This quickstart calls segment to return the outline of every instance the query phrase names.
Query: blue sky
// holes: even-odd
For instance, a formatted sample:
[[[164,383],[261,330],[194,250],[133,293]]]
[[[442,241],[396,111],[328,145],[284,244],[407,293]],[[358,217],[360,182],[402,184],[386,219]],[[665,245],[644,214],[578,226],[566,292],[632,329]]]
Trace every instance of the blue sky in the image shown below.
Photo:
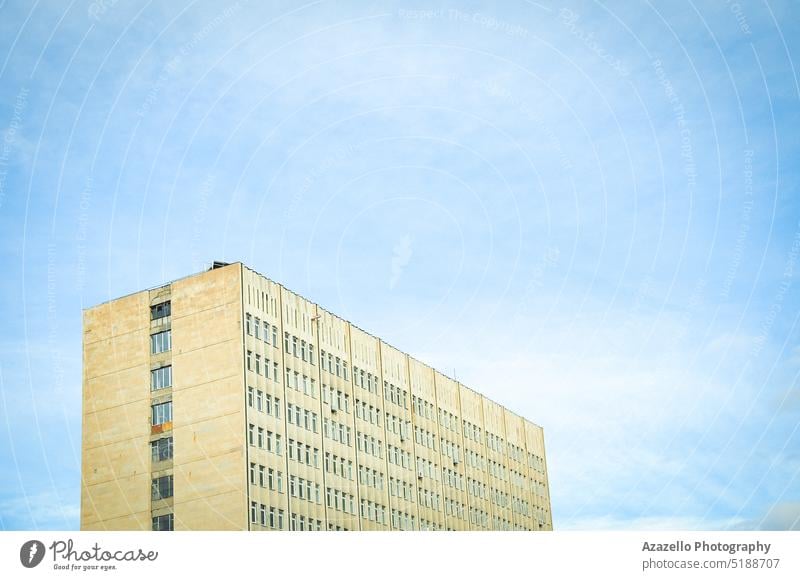
[[[403,2],[141,3],[99,0],[68,4],[0,1],[0,251],[5,271],[0,281],[0,528],[5,529],[76,529],[79,521],[81,308],[199,271],[213,260],[241,261],[544,426],[556,529],[800,529],[800,420],[798,131],[800,7],[790,2],[551,3]]]

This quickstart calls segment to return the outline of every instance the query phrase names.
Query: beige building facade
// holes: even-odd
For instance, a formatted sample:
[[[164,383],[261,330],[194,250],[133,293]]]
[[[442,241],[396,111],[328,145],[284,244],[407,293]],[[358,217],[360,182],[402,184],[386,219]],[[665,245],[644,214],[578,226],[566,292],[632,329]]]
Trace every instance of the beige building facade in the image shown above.
[[[241,264],[216,264],[208,271],[90,308],[83,315],[83,406],[81,530],[552,530],[543,429]]]

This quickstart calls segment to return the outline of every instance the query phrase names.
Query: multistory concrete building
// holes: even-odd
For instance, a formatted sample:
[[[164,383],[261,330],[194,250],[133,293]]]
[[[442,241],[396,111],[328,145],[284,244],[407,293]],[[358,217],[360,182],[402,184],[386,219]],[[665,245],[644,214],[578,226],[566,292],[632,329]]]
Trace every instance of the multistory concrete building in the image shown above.
[[[83,315],[83,411],[81,529],[93,530],[552,530],[548,481],[542,428],[241,264],[216,263],[210,270],[90,308]]]

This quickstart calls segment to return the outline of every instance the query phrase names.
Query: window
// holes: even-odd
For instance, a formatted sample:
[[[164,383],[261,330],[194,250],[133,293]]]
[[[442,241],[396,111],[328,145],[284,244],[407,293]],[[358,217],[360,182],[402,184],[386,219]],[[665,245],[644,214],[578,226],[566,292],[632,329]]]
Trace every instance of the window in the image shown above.
[[[151,447],[152,461],[155,462],[167,460],[173,457],[173,437],[165,437],[151,442]]]
[[[251,314],[247,313],[246,316],[246,332],[248,335],[252,335],[252,318]]]
[[[152,426],[159,425],[172,421],[172,401],[158,404],[151,406],[152,414]]]
[[[174,531],[174,515],[171,513],[163,515],[157,516],[152,518],[152,531]]]
[[[156,354],[166,352],[171,350],[171,330],[168,330],[151,335],[151,354]]]
[[[260,333],[261,323],[260,319],[256,317],[254,320],[254,336],[256,339],[260,339]]]
[[[171,305],[170,300],[162,303],[157,304],[150,307],[151,313],[151,320],[156,320],[164,318],[170,316],[171,312]]]
[[[151,491],[152,489],[151,499],[155,501],[172,497],[173,493],[173,476],[171,475],[155,478],[152,480],[152,484]]]
[[[164,366],[157,369],[151,370],[151,390],[156,390],[171,387],[172,385],[172,374],[171,365],[169,366]]]

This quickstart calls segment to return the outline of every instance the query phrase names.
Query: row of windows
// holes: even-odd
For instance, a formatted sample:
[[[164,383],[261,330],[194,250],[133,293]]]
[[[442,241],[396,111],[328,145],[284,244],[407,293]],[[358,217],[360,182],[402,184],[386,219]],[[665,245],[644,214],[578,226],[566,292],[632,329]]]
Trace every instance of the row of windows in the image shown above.
[[[407,469],[410,469],[411,460],[411,455],[407,451],[389,444],[387,446],[388,458],[389,462]]]
[[[405,409],[407,406],[407,398],[408,394],[406,390],[396,386],[384,380],[384,399]]]
[[[291,513],[290,518],[290,531],[318,531],[322,530],[322,521],[313,519],[309,516],[307,517],[302,514]]]
[[[408,436],[410,425],[410,421],[405,421],[398,417],[393,415],[387,411],[386,414],[386,431],[399,435],[404,441]]]
[[[248,386],[247,402],[249,407],[254,408],[260,412],[264,412],[268,415],[274,416],[276,419],[280,419],[280,413],[281,401],[279,397],[274,397],[270,394],[258,389]]]
[[[420,531],[435,531],[439,529],[436,523],[420,518]]]
[[[449,516],[453,516],[461,519],[465,519],[465,505],[452,499],[445,498],[444,502],[445,508],[445,514]]]
[[[350,427],[324,417],[323,424],[325,437],[346,445],[348,446],[352,446],[351,433],[351,429]]]
[[[151,370],[151,390],[158,390],[171,387],[172,385],[172,365],[167,365],[156,369]]]
[[[349,380],[348,367],[347,362],[329,352],[327,353],[323,350],[320,355],[321,365],[322,370],[341,378],[342,378],[346,381]]]
[[[459,490],[464,490],[464,476],[454,470],[447,468],[442,468],[442,474],[444,483],[450,487]]]
[[[280,530],[284,529],[284,510],[259,503],[255,501],[251,501],[250,508],[250,520],[252,524],[259,524],[264,527]]]
[[[482,455],[474,451],[467,449],[465,452],[465,458],[468,465],[475,468],[485,471],[486,469],[486,458]]]
[[[508,453],[509,457],[515,461],[520,463],[524,462],[525,456],[525,450],[521,447],[511,443],[508,443]]]
[[[247,335],[252,336],[257,339],[262,340],[267,344],[272,344],[275,348],[279,347],[278,338],[278,328],[274,325],[270,325],[267,320],[263,320],[263,323],[258,317],[254,317],[249,313],[247,312],[245,325]]]
[[[368,404],[367,402],[356,399],[355,409],[357,417],[365,421],[380,427],[381,425],[381,413],[380,409]]]
[[[499,516],[495,515],[493,518],[493,530],[511,530],[512,528],[511,523],[507,520]]]
[[[325,454],[325,471],[353,481],[353,461],[326,451]]]
[[[379,382],[378,376],[371,373],[365,372],[365,370],[354,367],[353,370],[354,381],[357,386],[373,394],[377,394]]]
[[[479,525],[483,527],[488,527],[488,514],[484,511],[470,506],[469,511],[470,523],[474,525]]]
[[[287,354],[290,354],[296,358],[299,358],[303,361],[315,365],[314,345],[287,332],[284,332],[284,349]]]
[[[414,486],[410,483],[390,477],[389,482],[389,492],[391,496],[402,498],[408,501],[414,502]]]
[[[344,411],[346,413],[350,413],[349,406],[350,399],[349,395],[331,386],[323,385],[322,392],[323,398],[323,402],[329,404],[332,412],[336,412],[340,410]]]
[[[526,501],[516,497],[512,497],[512,510],[515,512],[520,513],[527,516],[530,515],[529,503]]]
[[[528,466],[532,468],[539,473],[544,474],[545,472],[545,466],[543,458],[533,453],[529,453],[529,457]]]
[[[264,355],[262,365],[262,355],[247,349],[246,356],[246,369],[264,377],[268,379],[272,379],[275,383],[279,382],[280,375],[279,370],[279,363],[271,360]]]
[[[281,493],[283,492],[283,474],[281,471],[251,462],[249,470],[249,478],[250,484],[255,485]]]
[[[357,440],[358,450],[364,452],[381,459],[383,458],[383,443],[381,440],[360,431],[357,434]]]
[[[300,407],[291,403],[287,403],[286,414],[287,422],[314,433],[318,433],[318,415],[314,412]]]
[[[432,420],[434,417],[434,405],[431,403],[419,397],[412,395],[412,406],[416,415],[428,419]]]
[[[431,449],[435,451],[437,450],[436,443],[436,438],[434,434],[417,426],[414,427],[415,435],[415,441],[418,445],[422,445]]]
[[[152,462],[156,462],[168,460],[173,458],[173,436],[158,439],[154,441],[150,442]]]
[[[360,501],[360,517],[386,526],[386,507],[373,501],[367,500],[362,498]]]
[[[403,512],[392,508],[391,513],[392,528],[398,530],[415,530],[415,517],[405,512]]]
[[[417,472],[418,478],[428,477],[436,481],[439,481],[439,473],[437,464],[426,459],[417,456],[416,461]]]
[[[273,433],[272,431],[266,430],[263,427],[250,424],[248,426],[248,441],[249,445],[257,447],[276,454],[280,456],[282,453],[282,436],[278,433]]]
[[[320,484],[311,481],[294,475],[289,475],[289,492],[291,496],[307,501],[311,503],[321,504],[321,491]]]
[[[494,477],[506,480],[506,474],[507,468],[500,463],[493,460],[488,460],[488,472]]]
[[[470,495],[481,498],[486,499],[487,495],[487,488],[486,484],[480,481],[471,478],[467,478],[467,490]]]
[[[443,437],[441,438],[442,452],[446,457],[451,458],[455,464],[460,463],[461,453],[461,445],[455,444]]]
[[[171,349],[171,330],[161,331],[150,336],[151,341],[151,354],[158,354],[172,350]]]
[[[354,496],[337,489],[328,487],[326,490],[326,504],[329,509],[332,509],[353,515],[356,515],[355,508],[355,500]]]
[[[547,494],[546,484],[536,480],[532,481],[531,489],[536,495],[545,498]]]
[[[509,503],[509,498],[507,493],[495,488],[490,488],[490,494],[492,502],[497,505],[501,507],[507,507]]]
[[[527,478],[521,473],[513,469],[509,469],[509,480],[512,485],[523,488],[527,488]]]
[[[491,449],[497,452],[501,453],[505,453],[505,442],[503,438],[490,432],[486,432],[486,445]]]
[[[458,417],[452,413],[440,407],[438,410],[439,412],[439,424],[445,428],[452,431],[457,432],[459,424]]]
[[[382,472],[360,465],[358,466],[359,480],[360,484],[380,490],[383,490],[384,486],[384,475]]]
[[[289,438],[287,448],[287,452],[289,460],[297,461],[310,467],[319,468],[319,449],[295,440]]]
[[[482,443],[482,429],[478,426],[464,419],[463,424],[463,434],[465,438],[470,439],[478,443]]]
[[[286,382],[287,388],[292,388],[297,391],[316,399],[317,395],[316,390],[316,380],[287,367],[285,372],[286,376]]]
[[[417,488],[419,505],[438,511],[441,511],[440,502],[440,496],[439,494],[424,488]]]

